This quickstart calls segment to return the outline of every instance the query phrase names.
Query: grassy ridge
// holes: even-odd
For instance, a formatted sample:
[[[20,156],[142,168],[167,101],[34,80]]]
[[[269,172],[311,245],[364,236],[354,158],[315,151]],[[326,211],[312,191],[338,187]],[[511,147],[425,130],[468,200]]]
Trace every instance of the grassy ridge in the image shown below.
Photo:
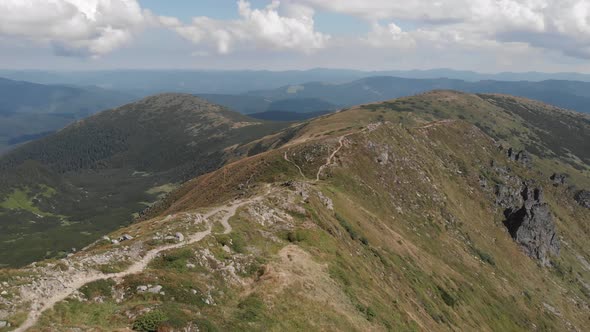
[[[208,237],[202,242],[169,252],[153,261],[148,270],[125,279],[121,285],[113,286],[112,293],[125,294],[117,300],[107,295],[99,301],[85,295],[88,301],[68,300],[46,314],[39,325],[58,329],[68,326],[113,329],[128,327],[156,319],[160,329],[193,326],[209,331],[239,330],[444,331],[467,330],[508,331],[587,329],[590,293],[585,285],[590,278],[590,272],[579,257],[590,257],[588,245],[590,212],[574,203],[570,189],[554,186],[537,167],[547,164],[567,168],[568,163],[554,156],[538,155],[532,170],[510,161],[492,138],[507,135],[503,143],[518,146],[535,135],[534,128],[521,128],[521,119],[475,96],[441,92],[395,102],[360,107],[315,120],[299,130],[283,148],[240,160],[188,182],[173,193],[160,215],[221,205],[227,200],[259,194],[264,183],[270,183],[274,191],[258,205],[242,208],[230,221],[234,229],[229,235]],[[503,214],[495,205],[492,188],[480,186],[482,176],[492,185],[498,181],[491,166],[492,159],[498,167],[509,167],[514,175],[535,180],[543,188],[565,246],[550,268],[544,268],[522,253],[502,224]],[[313,181],[316,172],[336,146],[340,136],[348,134],[331,167],[327,167],[318,182]],[[137,294],[137,285],[161,284],[164,294]],[[154,231],[151,220],[134,225],[134,235],[141,227]],[[585,178],[584,170],[568,168],[574,178]],[[527,135],[508,135],[516,129]],[[103,319],[79,320],[90,315]],[[94,293],[103,288],[91,284]],[[293,163],[302,168],[303,177]]]

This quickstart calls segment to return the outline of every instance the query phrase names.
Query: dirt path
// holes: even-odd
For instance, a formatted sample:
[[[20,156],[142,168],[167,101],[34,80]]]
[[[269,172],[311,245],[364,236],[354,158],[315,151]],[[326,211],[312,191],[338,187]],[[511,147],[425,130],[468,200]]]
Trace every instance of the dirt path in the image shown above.
[[[59,302],[64,300],[74,292],[86,284],[92,282],[105,279],[114,279],[118,281],[129,275],[136,274],[142,272],[152,260],[158,256],[161,252],[182,247],[183,246],[198,242],[211,233],[212,226],[210,222],[208,229],[191,235],[185,241],[156,248],[149,251],[138,261],[128,267],[125,271],[113,274],[107,274],[97,271],[82,271],[70,281],[63,284],[64,287],[56,291],[56,293],[44,299],[37,298],[33,300],[28,317],[23,324],[13,331],[17,332],[24,332],[35,325],[43,312],[52,308]],[[234,202],[226,206],[217,207],[206,214],[203,218],[208,219],[219,213],[224,213],[222,217],[219,221],[224,227],[223,235],[231,232],[232,228],[228,220],[235,215],[238,209],[243,206],[260,200],[270,192],[270,189],[266,193],[247,200]]]
[[[447,120],[442,120],[429,123],[425,125],[419,127],[415,127],[415,129],[425,129],[441,125],[445,125],[448,124],[453,123],[456,121],[452,119],[445,119]]]
[[[319,168],[317,173],[316,176],[316,182],[320,180],[320,176],[323,169],[327,167],[331,164],[332,164],[334,158],[339,151],[340,151],[344,144],[343,142],[346,137],[353,134],[354,133],[349,133],[351,134],[344,135],[339,138],[339,147],[333,151],[329,157],[327,158],[326,163]]]
[[[287,151],[285,151],[284,155],[284,159],[294,165],[298,170],[301,176],[305,179],[306,177],[302,171],[302,170],[299,165],[292,161],[288,158]]]

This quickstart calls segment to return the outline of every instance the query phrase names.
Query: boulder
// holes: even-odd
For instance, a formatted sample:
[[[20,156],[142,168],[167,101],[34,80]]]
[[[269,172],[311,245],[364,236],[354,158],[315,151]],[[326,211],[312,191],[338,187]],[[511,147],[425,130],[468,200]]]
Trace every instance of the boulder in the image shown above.
[[[590,210],[590,191],[588,190],[582,190],[578,192],[577,192],[574,198],[578,204],[586,208],[589,208]]]
[[[333,201],[328,197],[324,195],[321,191],[318,191],[317,193],[318,197],[324,206],[326,206],[327,209],[333,211],[334,209],[333,205]]]
[[[140,285],[139,287],[138,285],[136,289],[138,293],[142,293],[147,291],[148,289],[148,287],[144,285]]]
[[[155,294],[159,294],[161,291],[163,287],[159,285],[157,285],[152,287],[151,287],[147,289],[147,292]]]
[[[128,234],[124,234],[119,238],[119,242],[128,241],[126,240],[131,240],[134,238],[130,235]]]
[[[178,232],[177,232],[174,237],[175,237],[176,240],[180,242],[184,241],[184,235],[182,233]]]
[[[559,173],[553,173],[550,178],[553,181],[553,185],[556,186],[565,185],[567,181],[567,174]]]
[[[10,326],[8,322],[6,321],[0,321],[0,328],[2,328],[9,327]]]

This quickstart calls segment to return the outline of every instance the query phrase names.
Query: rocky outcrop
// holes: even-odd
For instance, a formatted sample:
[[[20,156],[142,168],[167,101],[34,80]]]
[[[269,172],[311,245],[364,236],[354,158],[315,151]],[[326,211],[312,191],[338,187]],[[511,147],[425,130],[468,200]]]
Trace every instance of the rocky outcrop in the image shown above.
[[[552,215],[548,205],[544,201],[542,189],[534,185],[533,181],[520,181],[518,177],[511,176],[507,178],[513,181],[510,183],[496,185],[496,203],[504,208],[504,214],[505,218],[504,223],[513,239],[519,244],[527,255],[537,260],[542,264],[546,266],[550,265],[550,255],[559,255],[560,245]]]
[[[550,178],[553,182],[553,185],[556,186],[565,185],[567,182],[568,175],[567,174],[559,173],[553,173]]]
[[[586,190],[582,190],[578,192],[577,192],[574,198],[578,204],[586,208],[589,208],[590,210],[590,191]]]
[[[531,167],[532,165],[532,158],[529,153],[524,150],[521,150],[517,152],[512,148],[507,149],[507,155],[510,160],[521,163],[523,166],[527,167]]]

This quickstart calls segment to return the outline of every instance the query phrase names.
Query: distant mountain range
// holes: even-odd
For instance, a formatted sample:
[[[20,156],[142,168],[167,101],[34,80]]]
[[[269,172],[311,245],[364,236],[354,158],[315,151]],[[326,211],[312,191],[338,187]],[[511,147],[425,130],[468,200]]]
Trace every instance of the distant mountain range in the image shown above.
[[[137,97],[124,93],[93,87],[77,87],[61,85],[45,85],[21,81],[16,81],[0,78],[0,152],[21,143],[44,136],[63,127],[76,120],[84,118],[99,111],[126,103]]]
[[[432,90],[448,89],[474,93],[498,93],[509,94],[539,100],[556,106],[581,112],[590,112],[590,82],[566,81],[551,80],[538,82],[519,81],[515,82],[489,80],[485,81],[471,82],[453,79],[412,79],[386,76],[365,78],[347,83],[337,84],[314,82],[297,85],[291,85],[276,89],[251,92],[247,93],[248,98],[255,96],[270,100],[317,99],[343,107],[374,102],[381,100],[413,95]]]
[[[51,71],[29,70],[0,70],[0,77],[27,81],[44,84],[93,85],[143,96],[155,93],[170,92],[229,94],[239,94],[254,90],[263,90],[272,89],[280,86],[298,84],[306,82],[342,83],[369,77],[380,76],[392,76],[404,78],[425,79],[447,78],[474,82],[484,80],[517,81],[569,80],[590,82],[590,74],[572,73],[541,73],[537,72],[515,73],[510,72],[493,74],[489,74],[448,69],[380,71],[364,71],[341,69],[321,69],[298,71],[259,71],[237,70],[223,71],[201,70],[118,70],[96,71]]]
[[[530,81],[508,81],[486,80],[476,82],[449,78],[422,79],[387,76],[377,76],[345,81],[364,72],[332,70],[312,70],[300,72],[266,72],[256,79],[252,78],[260,72],[196,72],[140,71],[138,76],[131,75],[127,78],[122,76],[123,71],[84,73],[4,72],[16,76],[43,81],[66,81],[115,87],[120,90],[101,88],[91,86],[49,85],[4,79],[0,79],[0,154],[19,144],[48,135],[75,121],[100,111],[133,101],[153,89],[167,91],[186,90],[207,100],[243,114],[251,114],[253,118],[275,121],[300,121],[354,105],[413,95],[436,89],[449,89],[473,93],[502,93],[534,99],[560,107],[581,112],[590,112],[590,82],[560,80]],[[474,79],[480,77],[473,73],[442,70],[404,72],[416,76],[455,75]],[[317,78],[326,80],[300,84],[305,78]],[[584,75],[555,74],[555,76],[584,78]],[[516,74],[496,74],[495,77],[516,78]],[[530,73],[525,77],[542,78],[545,74]],[[247,88],[253,89],[247,93],[226,93]],[[296,82],[277,88],[276,83]],[[205,93],[219,90],[227,91],[224,93]],[[137,82],[139,76],[145,78],[143,82]],[[106,84],[107,80],[118,84]],[[255,89],[272,86],[268,89]],[[135,88],[130,88],[136,82]]]

